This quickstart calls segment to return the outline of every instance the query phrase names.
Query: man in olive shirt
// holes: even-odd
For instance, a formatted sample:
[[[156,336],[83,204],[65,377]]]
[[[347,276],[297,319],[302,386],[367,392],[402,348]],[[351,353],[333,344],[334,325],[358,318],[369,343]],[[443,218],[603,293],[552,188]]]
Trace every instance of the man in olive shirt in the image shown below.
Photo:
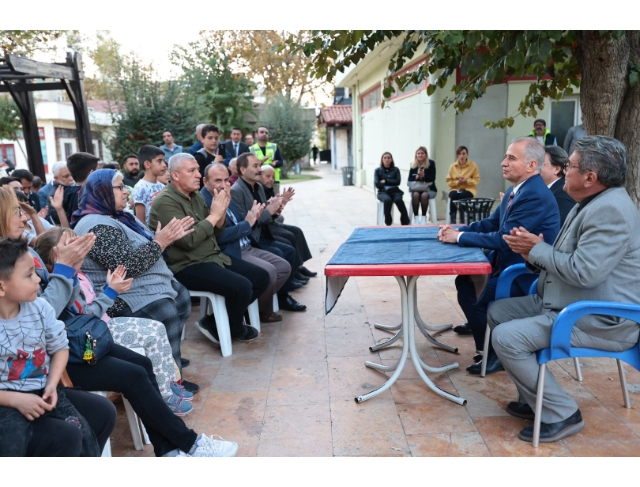
[[[195,222],[194,231],[176,242],[167,249],[167,263],[178,281],[191,291],[208,292],[225,297],[226,304],[232,338],[243,341],[251,341],[259,335],[257,330],[243,323],[243,317],[250,303],[266,290],[269,284],[269,274],[262,268],[222,253],[215,238],[225,227],[226,210],[230,200],[229,189],[217,193],[209,209],[200,191],[201,176],[197,162],[192,155],[185,153],[173,155],[169,160],[168,165],[171,181],[154,199],[150,212],[149,225],[154,229],[159,223],[164,227],[174,218],[194,217]],[[218,336],[213,315],[208,315],[197,323],[199,330],[212,341],[219,343]]]

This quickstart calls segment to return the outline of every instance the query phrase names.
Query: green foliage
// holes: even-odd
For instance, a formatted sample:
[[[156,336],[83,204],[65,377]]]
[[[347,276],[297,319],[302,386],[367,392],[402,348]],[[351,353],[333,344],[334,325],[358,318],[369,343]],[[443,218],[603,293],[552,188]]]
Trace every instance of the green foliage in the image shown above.
[[[15,103],[11,97],[7,95],[0,95],[0,139],[17,140],[17,133],[21,130],[22,126],[18,109]]]
[[[290,37],[285,44],[310,58],[309,70],[314,76],[331,81],[337,73],[361,61],[367,54],[383,44],[394,46],[389,58],[386,85],[383,90],[384,97],[389,98],[395,91],[390,78],[416,56],[424,55],[425,62],[416,69],[397,78],[398,89],[428,80],[427,95],[433,95],[437,89],[444,88],[450,79],[456,80],[449,95],[444,97],[442,104],[446,108],[453,105],[456,112],[462,112],[470,107],[473,101],[483,96],[490,85],[504,82],[510,77],[530,77],[532,81],[529,91],[519,105],[517,115],[534,116],[544,107],[544,98],[558,100],[580,87],[580,73],[577,57],[579,46],[579,31],[487,31],[467,30],[453,31],[419,30],[398,31],[386,30],[350,31],[313,31],[314,39],[301,44]],[[513,125],[513,116],[493,122],[485,121],[485,125],[492,127],[504,127]],[[599,35],[620,38],[624,31],[602,31]],[[630,84],[637,83],[640,72],[632,67],[629,79]],[[460,66],[464,75],[458,83],[456,77]]]
[[[67,32],[63,30],[0,30],[0,54],[4,53],[11,54],[24,54],[29,55],[38,50],[46,49],[48,44],[62,36]]]
[[[218,52],[196,43],[192,43],[187,47],[177,47],[173,53],[173,57],[184,72],[181,80],[187,90],[197,97],[194,116],[198,120],[216,124],[227,135],[233,127],[239,127],[245,132],[251,128],[245,120],[245,113],[253,113],[252,102],[252,92],[255,87],[253,83],[242,75],[234,74],[229,67],[229,60]]]
[[[305,111],[298,102],[281,95],[272,97],[264,106],[260,113],[259,123],[266,126],[269,130],[269,140],[275,142],[279,146],[285,163],[283,167],[284,176],[288,172],[296,161],[306,156],[310,151],[315,121],[307,117]]]
[[[155,81],[152,67],[140,65],[136,60],[118,59],[120,70],[120,76],[118,80],[119,89],[122,94],[122,100],[114,103],[112,114],[115,124],[115,133],[111,143],[112,154],[116,160],[121,160],[122,156],[131,152],[136,153],[144,145],[162,145],[162,132],[167,129],[172,131],[177,144],[189,146],[194,140],[193,132],[197,123],[194,117],[196,99],[185,86],[176,81]]]

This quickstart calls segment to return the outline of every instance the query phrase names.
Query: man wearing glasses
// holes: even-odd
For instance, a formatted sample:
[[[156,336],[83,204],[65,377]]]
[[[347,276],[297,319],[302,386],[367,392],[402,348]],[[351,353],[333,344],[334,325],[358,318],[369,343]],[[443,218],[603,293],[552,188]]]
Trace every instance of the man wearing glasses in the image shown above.
[[[565,190],[578,204],[571,210],[561,231],[553,243],[523,228],[515,229],[504,238],[512,250],[522,256],[531,270],[540,272],[536,294],[496,301],[488,309],[488,322],[492,329],[493,346],[503,365],[517,386],[521,398],[507,406],[507,412],[517,417],[533,419],[538,378],[537,350],[549,347],[551,327],[558,313],[570,304],[584,300],[600,300],[640,304],[638,277],[640,273],[640,214],[624,187],[627,170],[627,150],[621,142],[606,136],[589,136],[577,141],[565,169]],[[627,319],[590,315],[577,320],[571,336],[571,346],[622,351],[637,345],[640,332],[638,324]],[[559,385],[547,367],[544,385],[544,392],[541,421],[540,442],[554,442],[582,430],[585,425],[577,403]],[[532,442],[533,426],[527,426],[519,434],[520,440]]]

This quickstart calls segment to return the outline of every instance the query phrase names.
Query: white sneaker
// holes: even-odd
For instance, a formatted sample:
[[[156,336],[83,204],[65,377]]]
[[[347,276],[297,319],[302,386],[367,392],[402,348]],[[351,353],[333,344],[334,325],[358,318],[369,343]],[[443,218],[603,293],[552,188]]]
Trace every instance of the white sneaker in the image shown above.
[[[190,455],[194,457],[234,457],[238,450],[238,444],[234,442],[224,440],[224,439],[217,435],[215,435],[219,440],[214,439],[204,434],[201,434],[196,443],[196,450]]]
[[[422,215],[424,216],[421,216],[421,219],[420,223],[424,225],[426,224],[426,215]]]
[[[414,218],[414,225],[416,225],[420,224],[419,220],[419,216],[417,215],[415,215]]]

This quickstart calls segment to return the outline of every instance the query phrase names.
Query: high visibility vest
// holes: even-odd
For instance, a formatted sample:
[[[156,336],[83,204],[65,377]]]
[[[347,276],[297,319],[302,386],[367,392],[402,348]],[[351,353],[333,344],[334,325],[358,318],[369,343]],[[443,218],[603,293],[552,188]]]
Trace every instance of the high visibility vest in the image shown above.
[[[260,159],[268,155],[268,159],[262,164],[269,164],[272,162],[278,147],[276,143],[267,143],[265,149],[265,153],[263,154],[262,150],[257,143],[249,148],[249,151],[254,154]],[[279,183],[280,179],[280,168],[274,168],[274,176],[275,182]]]

